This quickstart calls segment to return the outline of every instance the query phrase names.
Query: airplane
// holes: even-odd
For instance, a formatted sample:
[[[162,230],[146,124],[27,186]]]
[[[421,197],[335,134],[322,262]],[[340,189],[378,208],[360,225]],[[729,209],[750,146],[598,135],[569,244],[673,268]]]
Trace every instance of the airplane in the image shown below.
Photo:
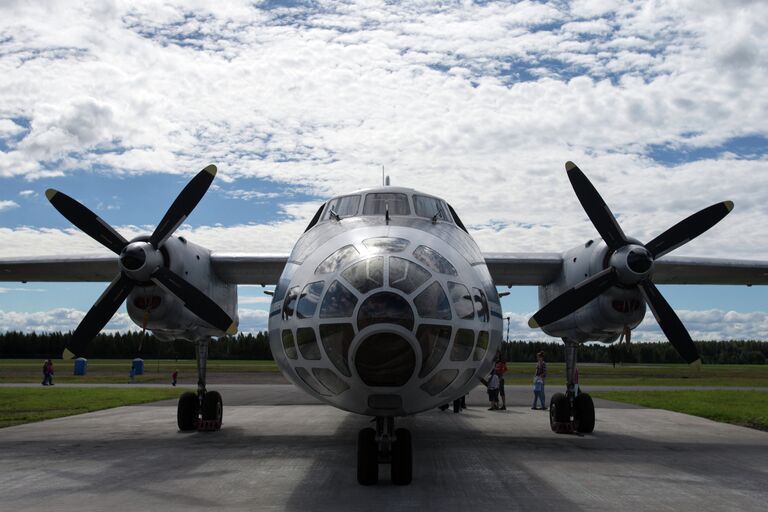
[[[211,338],[237,332],[237,284],[275,285],[268,320],[270,347],[280,370],[290,381],[311,395],[342,410],[374,418],[375,427],[364,428],[358,434],[357,479],[363,485],[377,484],[379,464],[390,464],[393,484],[411,484],[413,467],[411,433],[395,426],[395,419],[433,409],[463,396],[488,374],[502,339],[503,314],[498,286],[538,286],[540,308],[528,324],[564,341],[566,349],[566,388],[550,398],[550,428],[556,432],[592,433],[596,422],[593,400],[575,384],[577,347],[588,341],[611,343],[640,325],[648,306],[668,339],[687,363],[701,365],[697,350],[683,324],[655,284],[768,284],[768,261],[666,256],[721,221],[735,207],[731,201],[719,202],[692,215],[646,243],[627,236],[593,185],[573,162],[565,165],[574,192],[600,236],[561,253],[482,253],[451,204],[434,195],[387,184],[328,199],[318,210],[289,255],[221,253],[209,250],[173,234],[204,196],[218,171],[212,164],[201,171],[182,190],[152,234],[127,240],[83,204],[52,188],[45,193],[50,202],[69,221],[116,255],[0,258],[0,281],[107,281],[111,282],[77,327],[63,356],[80,356],[125,300],[130,319],[162,340],[184,339],[197,344],[198,391],[184,393],[178,401],[177,420],[179,430],[220,430],[223,417],[222,395],[206,388],[207,351]]]

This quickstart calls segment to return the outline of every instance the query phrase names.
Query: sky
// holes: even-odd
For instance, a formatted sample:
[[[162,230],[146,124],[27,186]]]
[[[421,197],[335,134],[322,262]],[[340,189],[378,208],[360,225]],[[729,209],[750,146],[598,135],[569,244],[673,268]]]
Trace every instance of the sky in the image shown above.
[[[220,170],[210,191],[177,233],[212,250],[288,253],[319,205],[333,195],[380,184],[382,165],[394,184],[439,195],[452,204],[484,252],[561,252],[598,236],[570,188],[563,164],[575,161],[596,186],[628,235],[646,242],[685,217],[713,203],[732,199],[736,209],[723,221],[674,255],[768,259],[768,2],[742,0],[445,2],[140,1],[0,2],[0,258],[42,255],[104,254],[106,250],[73,227],[46,202],[44,191],[51,186],[80,200],[127,237],[150,233],[187,180],[209,163]],[[696,339],[768,339],[768,292],[765,287],[663,286],[661,290]],[[106,283],[0,283],[0,330],[67,330],[75,327]],[[503,302],[511,339],[546,339],[542,332],[527,328],[527,319],[538,308],[536,288],[518,287]],[[258,285],[239,288],[241,330],[265,329],[269,298]],[[663,336],[649,312],[632,339],[657,340]],[[109,331],[136,328],[122,309],[108,326]]]

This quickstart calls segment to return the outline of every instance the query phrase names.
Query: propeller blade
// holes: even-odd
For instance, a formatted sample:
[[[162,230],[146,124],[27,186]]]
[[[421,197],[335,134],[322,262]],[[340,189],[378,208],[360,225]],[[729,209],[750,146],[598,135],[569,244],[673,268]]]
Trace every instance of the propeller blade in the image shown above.
[[[609,267],[583,281],[574,287],[564,292],[543,307],[529,320],[528,325],[533,328],[549,324],[562,318],[582,307],[617,283],[617,275],[614,267]]]
[[[700,357],[696,348],[688,332],[675,312],[661,294],[656,286],[650,280],[645,280],[640,283],[640,289],[653,314],[667,338],[681,356],[687,363],[700,365]]]
[[[646,249],[650,252],[654,259],[658,258],[670,252],[692,240],[711,228],[726,216],[734,208],[734,203],[730,201],[725,201],[713,205],[702,210],[690,216],[668,229],[663,233],[646,244]]]
[[[152,274],[152,280],[165,288],[182,300],[187,308],[205,321],[228,334],[233,334],[237,333],[237,328],[230,316],[225,312],[210,298],[200,290],[166,267],[160,267]]]
[[[207,191],[216,174],[217,170],[216,165],[209,165],[197,174],[184,188],[179,194],[164,216],[151,236],[149,242],[156,249],[170,236],[187,217],[197,205]]]
[[[569,161],[565,165],[568,176],[574,190],[583,208],[604,241],[614,251],[629,243],[614,216],[600,195],[582,171],[573,162]]]
[[[52,188],[46,191],[46,196],[51,204],[66,218],[73,224],[85,233],[115,253],[119,255],[128,242],[108,224],[85,206],[67,195]]]
[[[62,358],[70,358],[83,354],[88,344],[106,325],[124,301],[134,286],[133,282],[121,272],[111,283],[87,313],[74,332],[69,346],[65,348]]]

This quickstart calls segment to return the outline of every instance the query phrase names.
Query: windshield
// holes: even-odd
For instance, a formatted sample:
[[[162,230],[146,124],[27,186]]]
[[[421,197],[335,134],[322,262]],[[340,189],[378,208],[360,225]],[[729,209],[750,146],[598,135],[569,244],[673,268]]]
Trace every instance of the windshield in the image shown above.
[[[360,195],[350,195],[336,198],[329,201],[328,206],[323,217],[325,221],[331,218],[331,211],[335,212],[340,217],[347,217],[357,215],[360,199]]]
[[[432,218],[436,215],[438,220],[448,221],[449,218],[441,200],[431,197],[417,195],[413,195],[413,199],[415,212],[417,216],[423,217]]]
[[[407,196],[401,193],[371,193],[366,196],[363,211],[363,215],[384,215],[388,207],[389,215],[409,215],[410,213]]]

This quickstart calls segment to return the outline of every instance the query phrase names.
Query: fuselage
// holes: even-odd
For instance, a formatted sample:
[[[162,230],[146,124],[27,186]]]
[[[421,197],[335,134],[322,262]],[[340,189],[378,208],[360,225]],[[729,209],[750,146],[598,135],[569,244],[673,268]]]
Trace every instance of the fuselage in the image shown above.
[[[445,403],[466,393],[488,371],[501,340],[502,316],[498,295],[479,248],[447,204],[434,196],[394,186],[362,191],[328,201],[295,246],[276,289],[270,310],[269,327],[271,349],[281,370],[294,383],[320,399],[347,411],[374,416],[399,416],[417,413]]]

